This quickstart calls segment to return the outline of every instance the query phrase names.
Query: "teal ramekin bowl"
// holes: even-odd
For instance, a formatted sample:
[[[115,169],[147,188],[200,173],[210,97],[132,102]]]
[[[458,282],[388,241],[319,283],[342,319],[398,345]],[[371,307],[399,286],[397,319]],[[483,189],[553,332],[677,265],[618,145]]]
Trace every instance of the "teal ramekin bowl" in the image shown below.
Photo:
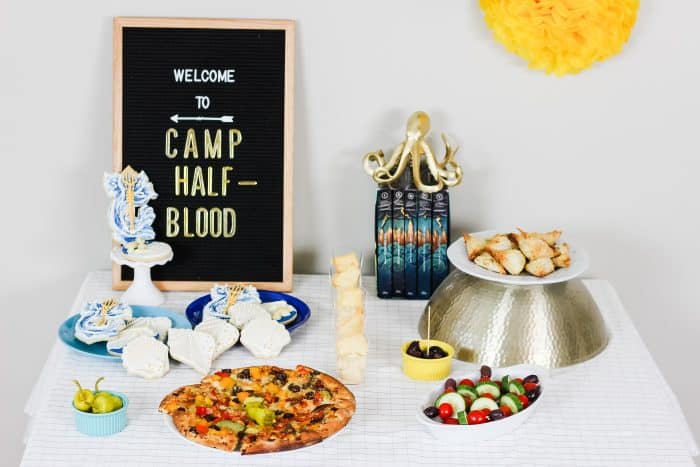
[[[128,400],[124,394],[113,391],[106,391],[122,399],[123,407],[120,409],[109,413],[101,414],[97,414],[78,410],[71,401],[71,406],[74,414],[74,418],[77,430],[81,433],[90,436],[108,436],[120,432],[127,426],[128,420],[127,416]]]

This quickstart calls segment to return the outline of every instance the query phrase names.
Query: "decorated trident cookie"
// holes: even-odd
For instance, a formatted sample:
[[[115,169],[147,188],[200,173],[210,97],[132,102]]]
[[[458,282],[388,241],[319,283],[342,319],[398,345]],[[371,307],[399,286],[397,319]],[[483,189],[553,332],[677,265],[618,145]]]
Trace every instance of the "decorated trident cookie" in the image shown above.
[[[131,285],[120,299],[126,303],[146,305],[158,305],[164,302],[164,296],[151,281],[150,268],[157,265],[163,265],[173,258],[172,248],[167,243],[154,241],[155,233],[152,225],[155,219],[155,213],[152,207],[148,206],[148,202],[158,196],[144,171],[138,172],[128,165],[122,172],[104,173],[104,188],[112,200],[109,210],[109,222],[113,233],[113,237],[120,245],[112,249],[111,258],[115,263],[128,266],[134,269],[134,278]]]
[[[87,344],[92,344],[96,342],[105,341],[117,335],[120,331],[126,327],[127,323],[132,320],[132,309],[127,305],[118,301],[117,299],[112,298],[101,301],[90,301],[85,304],[75,325],[74,335],[79,340]]]
[[[155,234],[152,225],[155,219],[155,214],[152,208],[147,203],[158,196],[144,171],[136,172],[131,166],[127,166],[122,172],[108,173],[104,174],[104,187],[108,195],[113,199],[109,212],[109,220],[113,233],[113,238],[121,244],[126,254],[144,248],[147,242],[154,240]]]
[[[257,291],[252,285],[244,286],[240,284],[228,285],[219,285],[215,284],[210,291],[211,301],[205,305],[203,312],[203,321],[211,317],[221,319],[228,321],[230,318],[230,308],[237,303],[251,303],[260,304],[261,300]]]

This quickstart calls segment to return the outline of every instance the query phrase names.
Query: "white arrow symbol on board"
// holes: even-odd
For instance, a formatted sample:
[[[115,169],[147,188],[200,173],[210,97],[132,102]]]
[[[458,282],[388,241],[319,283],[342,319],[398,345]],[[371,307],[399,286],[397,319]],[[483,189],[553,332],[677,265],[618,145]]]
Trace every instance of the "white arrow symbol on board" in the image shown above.
[[[179,123],[179,121],[219,121],[223,123],[233,123],[234,116],[230,115],[226,115],[219,117],[206,117],[200,116],[186,117],[182,117],[177,114],[173,114],[169,119],[175,123]]]

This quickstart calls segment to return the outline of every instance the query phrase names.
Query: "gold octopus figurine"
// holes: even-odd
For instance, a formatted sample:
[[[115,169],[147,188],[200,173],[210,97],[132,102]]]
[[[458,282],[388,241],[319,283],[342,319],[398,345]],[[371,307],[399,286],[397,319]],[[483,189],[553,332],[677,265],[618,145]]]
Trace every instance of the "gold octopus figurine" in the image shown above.
[[[461,181],[463,174],[461,168],[454,159],[457,149],[450,146],[444,134],[440,134],[446,148],[445,156],[441,162],[437,160],[425,139],[430,130],[430,119],[426,112],[418,111],[408,117],[405,140],[398,144],[388,162],[384,161],[384,153],[380,150],[367,154],[363,160],[364,169],[378,184],[389,184],[399,179],[405,170],[410,159],[414,184],[418,190],[430,193],[438,192],[446,186],[450,187],[458,185]],[[421,161],[424,156],[427,167],[435,183],[424,183],[421,177]]]

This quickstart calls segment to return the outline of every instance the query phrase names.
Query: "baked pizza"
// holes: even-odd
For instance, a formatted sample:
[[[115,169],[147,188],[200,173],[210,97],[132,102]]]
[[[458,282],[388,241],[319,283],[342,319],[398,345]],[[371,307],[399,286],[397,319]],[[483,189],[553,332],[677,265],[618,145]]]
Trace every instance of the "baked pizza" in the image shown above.
[[[334,378],[309,367],[298,365],[294,370],[268,366],[260,366],[221,370],[202,379],[201,383],[179,388],[167,395],[161,402],[159,410],[172,416],[173,422],[178,431],[187,438],[203,445],[227,451],[240,451],[242,455],[274,452],[295,449],[318,443],[339,431],[348,423],[355,411],[355,397],[345,386]]]

